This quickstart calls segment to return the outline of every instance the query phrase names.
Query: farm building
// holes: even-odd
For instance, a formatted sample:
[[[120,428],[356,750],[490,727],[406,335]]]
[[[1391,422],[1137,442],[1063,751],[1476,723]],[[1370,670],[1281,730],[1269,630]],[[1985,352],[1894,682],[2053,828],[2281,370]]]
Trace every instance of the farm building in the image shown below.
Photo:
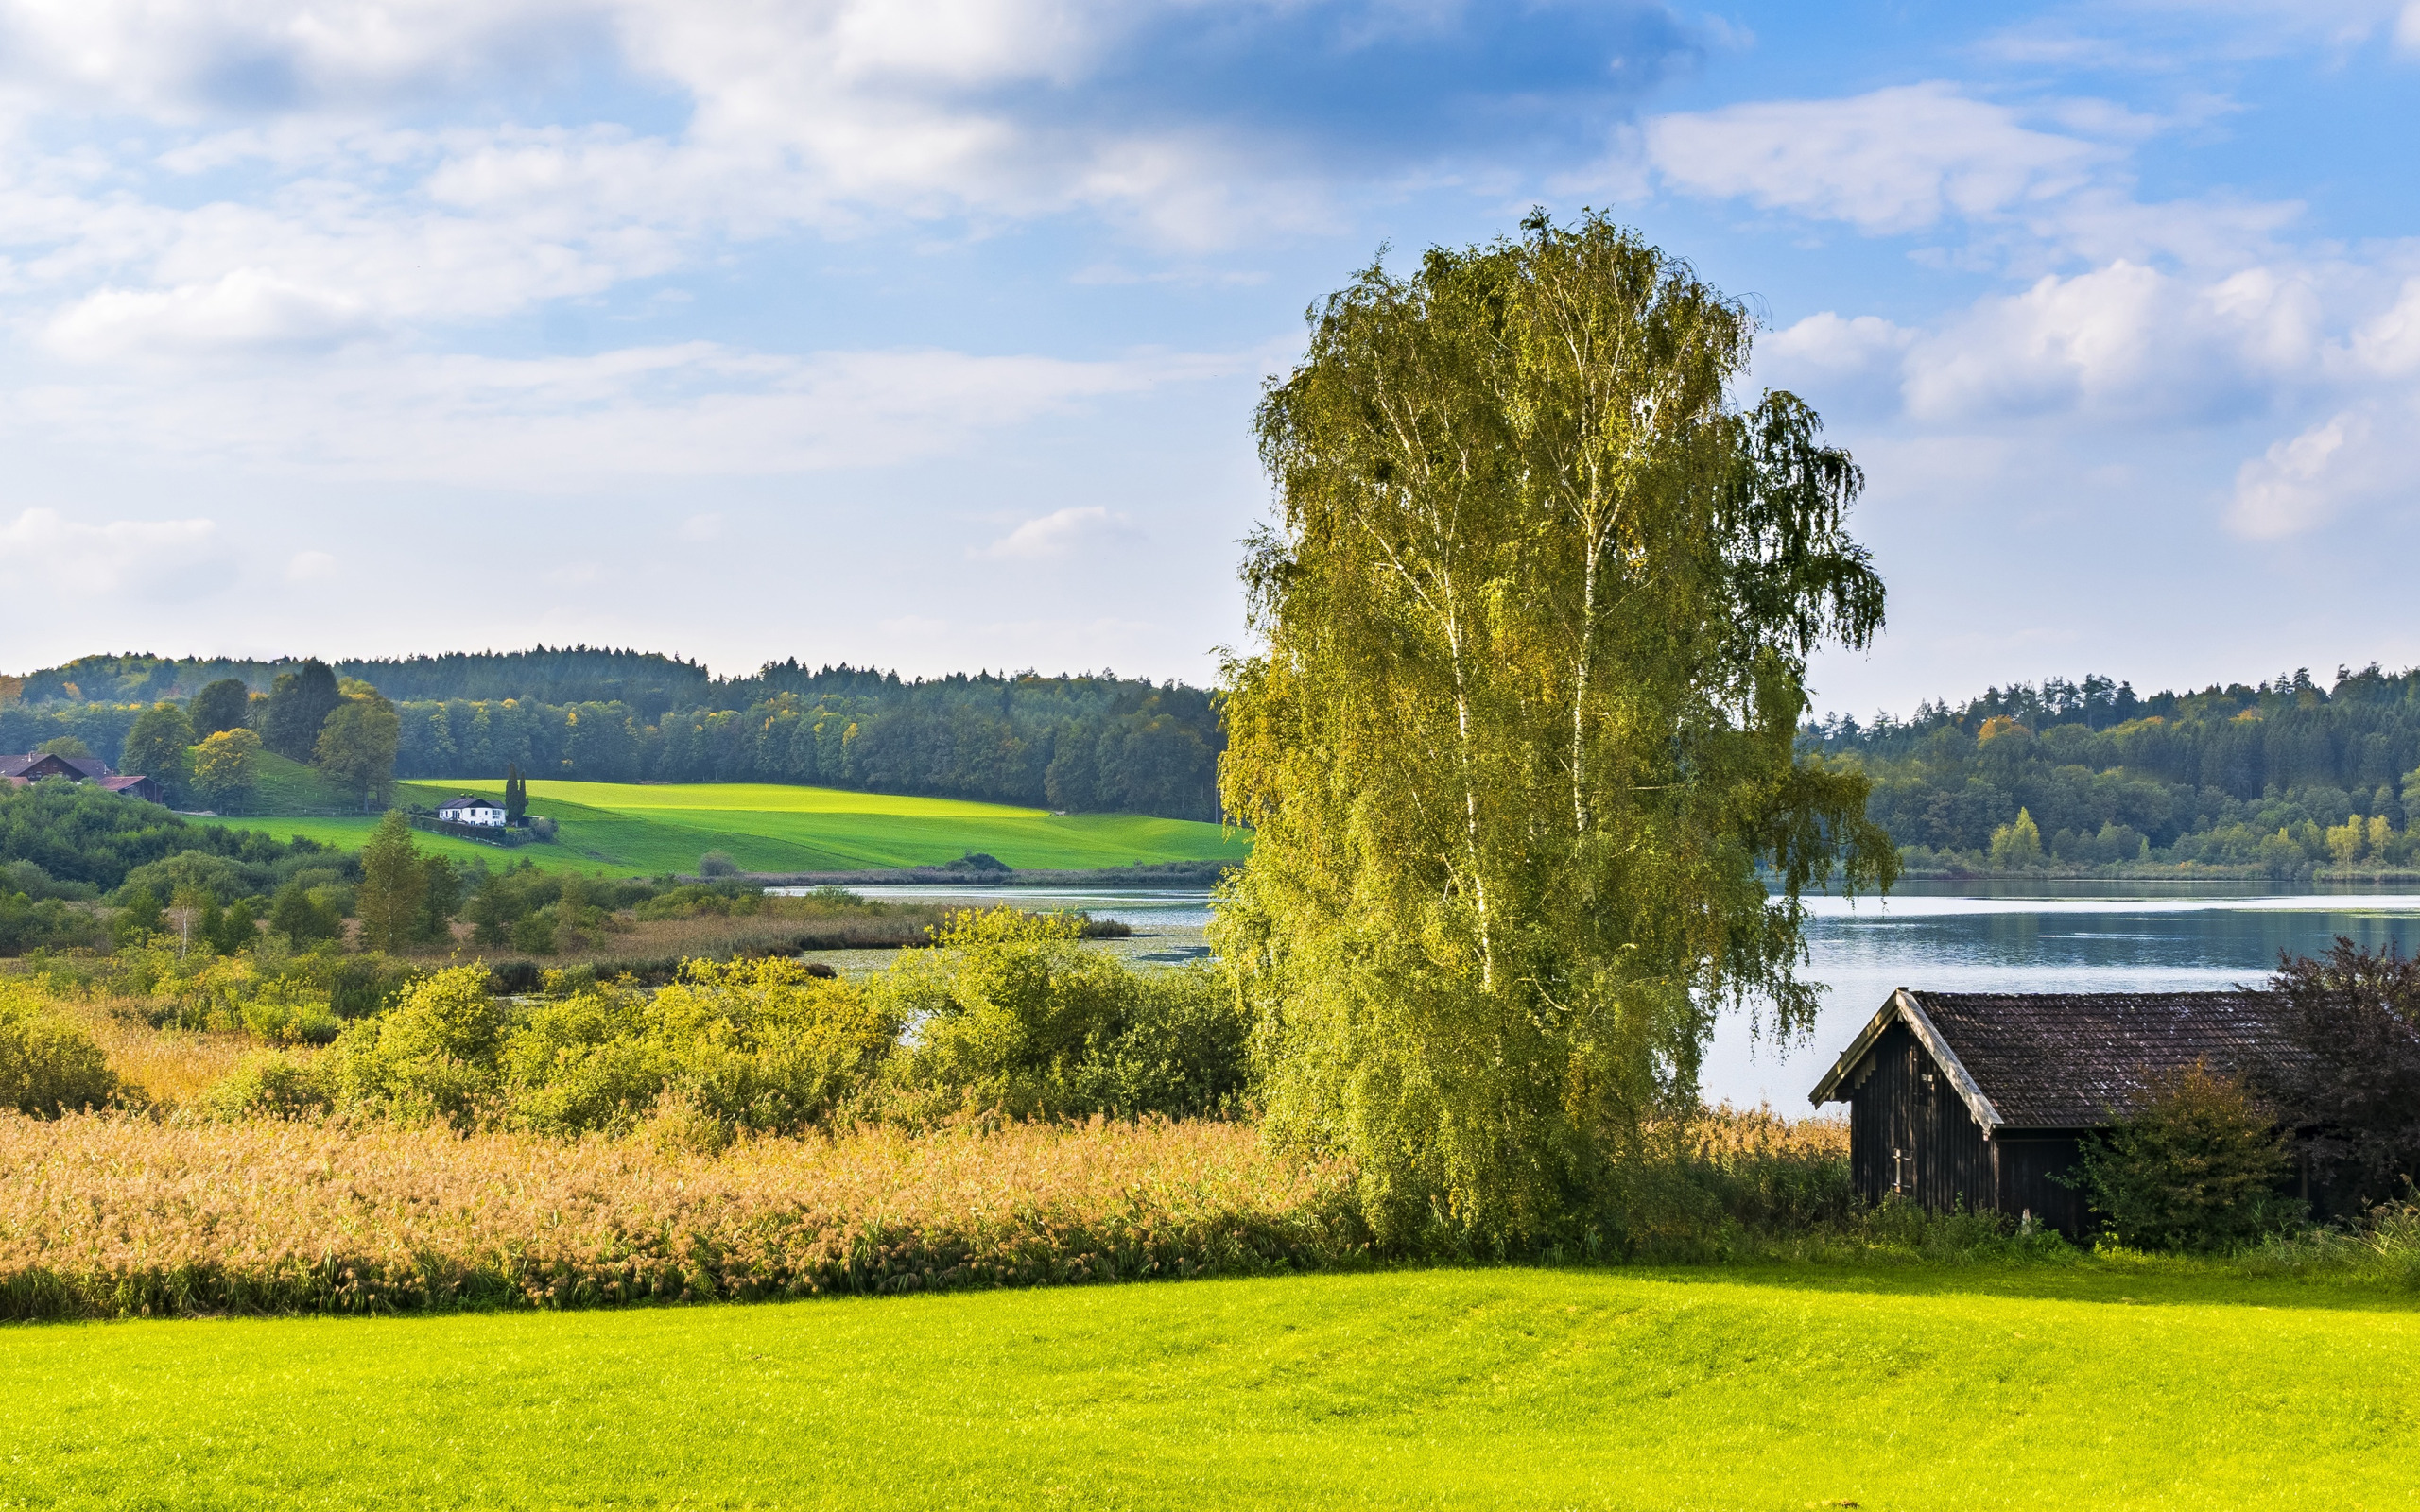
[[[1920,993],[1902,988],[1892,995],[1811,1093],[1811,1102],[1849,1104],[1854,1181],[1869,1202],[1896,1195],[1940,1211],[1956,1205],[2036,1219],[2076,1236],[2086,1227],[2082,1194],[2057,1178],[2072,1177],[2083,1140],[2134,1112],[2159,1080],[2200,1061],[2228,1075],[2252,1074],[2291,1054],[2278,1021],[2279,1004],[2265,994],[2242,992],[2021,995]]]
[[[97,759],[66,757],[46,753],[0,756],[0,780],[13,787],[54,777],[78,782],[93,781],[107,790],[156,803],[164,801],[157,783],[146,776],[117,774]]]
[[[75,782],[106,778],[114,774],[109,766],[96,759],[69,757],[41,752],[0,756],[0,776],[28,782],[51,777],[62,777]]]
[[[438,808],[438,816],[441,821],[484,827],[504,827],[507,821],[507,812],[503,806],[493,800],[465,794],[448,800]]]

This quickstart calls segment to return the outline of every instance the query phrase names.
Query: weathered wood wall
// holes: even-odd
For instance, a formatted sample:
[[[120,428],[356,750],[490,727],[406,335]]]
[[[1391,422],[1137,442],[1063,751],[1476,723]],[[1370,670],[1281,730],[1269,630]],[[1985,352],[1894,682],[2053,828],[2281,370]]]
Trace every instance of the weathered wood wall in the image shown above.
[[[1859,1192],[1876,1203],[1894,1194],[1940,1211],[1955,1207],[1996,1209],[1998,1194],[1990,1143],[1949,1082],[1904,1022],[1893,1024],[1867,1053],[1872,1070],[1861,1073],[1851,1097],[1852,1158]]]

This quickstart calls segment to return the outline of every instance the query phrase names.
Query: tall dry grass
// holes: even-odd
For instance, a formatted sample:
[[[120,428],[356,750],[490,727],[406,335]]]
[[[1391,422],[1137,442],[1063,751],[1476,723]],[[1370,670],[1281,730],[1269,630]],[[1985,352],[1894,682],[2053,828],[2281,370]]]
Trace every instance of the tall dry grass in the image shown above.
[[[382,1312],[472,1306],[562,1307],[1096,1281],[1335,1266],[1366,1253],[1343,1173],[1335,1166],[1270,1154],[1249,1126],[1207,1123],[965,1125],[924,1135],[868,1128],[829,1140],[752,1140],[717,1158],[683,1154],[647,1137],[566,1143],[536,1137],[268,1123],[180,1126],[114,1114],[42,1121],[0,1115],[0,1317],[15,1319],[251,1313]]]
[[[153,1027],[147,1020],[158,1016],[156,1000],[101,995],[87,997],[49,997],[50,1009],[79,1023],[102,1050],[112,1072],[133,1091],[137,1103],[164,1108],[190,1106],[262,1045],[260,1040],[242,1031],[199,1031]],[[310,1053],[300,1049],[288,1051],[299,1058]]]

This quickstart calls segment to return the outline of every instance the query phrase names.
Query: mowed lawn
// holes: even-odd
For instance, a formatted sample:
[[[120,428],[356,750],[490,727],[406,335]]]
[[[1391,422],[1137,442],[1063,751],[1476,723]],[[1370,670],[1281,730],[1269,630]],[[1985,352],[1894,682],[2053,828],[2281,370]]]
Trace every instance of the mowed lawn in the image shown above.
[[[422,845],[449,854],[531,859],[541,866],[634,873],[689,872],[706,850],[725,850],[747,871],[779,872],[875,868],[943,864],[972,851],[988,853],[1019,869],[1079,869],[1181,860],[1241,859],[1249,851],[1248,838],[1212,824],[1136,816],[1087,815],[1054,816],[1042,810],[957,800],[757,783],[629,784],[537,781],[529,783],[531,812],[558,820],[558,842],[506,850],[424,835]],[[371,818],[231,818],[225,823],[355,847],[375,822]],[[501,796],[501,782],[398,783],[398,799],[432,804],[459,792]]]
[[[56,1506],[707,1506],[1195,1508],[1246,1506],[1740,1508],[2410,1507],[2420,1496],[2420,1314],[2282,1282],[2196,1287],[2098,1275],[2031,1295],[1989,1295],[1989,1272],[1669,1274],[1486,1269],[584,1314],[15,1327],[0,1349],[1,1502]]]

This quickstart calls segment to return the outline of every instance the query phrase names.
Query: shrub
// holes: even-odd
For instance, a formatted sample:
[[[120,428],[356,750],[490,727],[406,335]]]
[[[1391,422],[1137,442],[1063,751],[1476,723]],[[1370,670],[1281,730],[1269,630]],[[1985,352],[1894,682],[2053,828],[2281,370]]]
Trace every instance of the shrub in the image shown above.
[[[474,965],[440,971],[406,987],[388,1013],[352,1024],[337,1040],[338,1083],[347,1100],[381,1106],[410,1121],[436,1119],[466,1125],[496,1088],[495,1059],[505,1022],[489,991],[487,969]]]
[[[622,987],[586,988],[534,1008],[502,1052],[513,1119],[528,1127],[562,1133],[627,1129],[652,1110],[656,1124],[695,1128],[709,1121],[723,1131],[796,1132],[831,1120],[867,1090],[895,1048],[903,1022],[854,984],[842,982],[792,959],[685,963],[678,980],[651,994]]]
[[[1016,1117],[1079,1117],[1100,1113],[1194,1114],[1235,1109],[1244,1089],[1246,1027],[1240,1010],[1206,971],[1146,973],[1077,945],[1083,922],[1071,915],[1037,916],[1004,907],[953,914],[935,931],[936,950],[908,956],[869,985],[876,998],[916,1029],[918,1040],[900,1079],[901,1090],[928,1111],[992,1110]]]
[[[326,1113],[334,1103],[335,1091],[332,1078],[320,1067],[279,1054],[268,1053],[249,1057],[208,1092],[207,1105],[214,1116],[230,1121],[257,1117],[286,1119],[309,1118]]]
[[[44,1119],[81,1109],[109,1106],[121,1090],[100,1049],[81,1026],[44,1009],[26,988],[0,986],[0,1108]]]
[[[737,864],[728,852],[717,850],[710,850],[700,856],[698,865],[698,872],[700,877],[720,877],[736,875],[739,870]]]
[[[2180,1250],[2213,1250],[2251,1240],[2298,1215],[2276,1188],[2289,1168],[2288,1135],[2277,1128],[2274,1117],[2240,1081],[2213,1073],[2205,1063],[2198,1062],[2162,1082],[2143,1108],[2104,1139],[2086,1140],[2080,1162],[2080,1182],[2113,1239],[2133,1248]]]

